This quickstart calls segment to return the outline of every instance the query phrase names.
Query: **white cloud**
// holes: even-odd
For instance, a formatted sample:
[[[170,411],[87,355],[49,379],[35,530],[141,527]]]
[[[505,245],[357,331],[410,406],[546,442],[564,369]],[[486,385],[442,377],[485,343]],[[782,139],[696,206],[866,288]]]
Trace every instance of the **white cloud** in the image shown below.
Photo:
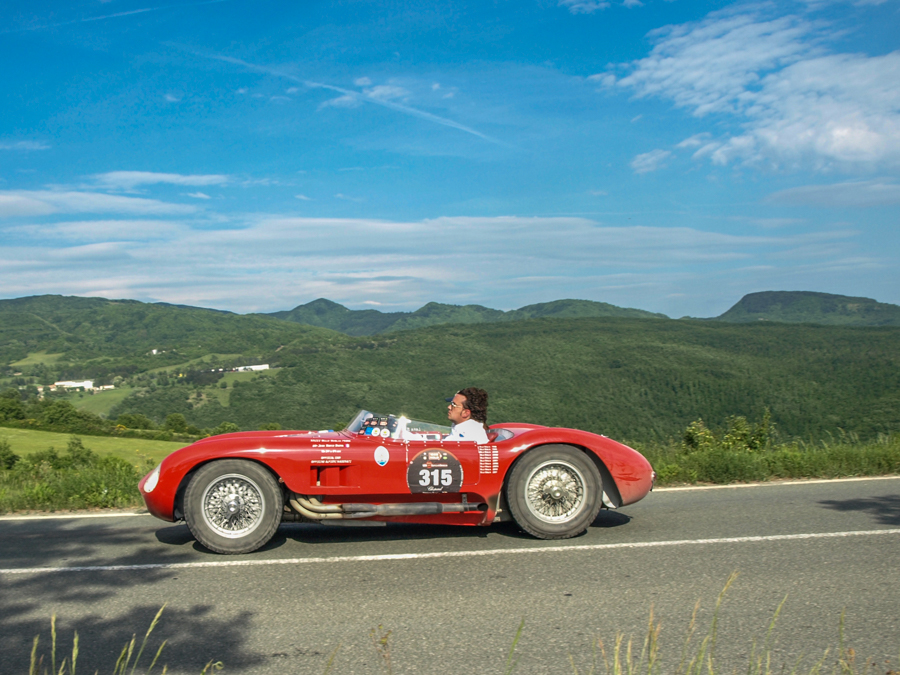
[[[707,132],[696,134],[682,141],[675,146],[680,149],[699,147],[706,144],[711,135]]]
[[[378,85],[364,90],[365,95],[370,98],[382,101],[403,98],[408,96],[409,92],[405,89],[401,87],[393,85]]]
[[[328,107],[347,108],[355,108],[362,104],[357,94],[353,93],[348,93],[341,96],[322,102],[318,107],[320,110]]]
[[[572,14],[590,14],[596,11],[608,8],[610,3],[603,0],[559,0],[559,6],[568,8]]]
[[[669,151],[656,149],[647,153],[640,154],[635,157],[630,164],[635,173],[641,174],[655,171],[664,168],[666,159],[673,154]]]
[[[0,217],[23,216],[41,216],[53,214],[80,213],[124,213],[145,215],[160,214],[184,214],[196,212],[196,207],[186,205],[167,203],[156,200],[90,192],[66,191],[28,191],[0,191]]]
[[[303,194],[299,194],[295,195],[295,198],[298,199],[305,201],[311,201],[311,198]]]
[[[791,188],[773,193],[767,199],[770,203],[793,206],[843,207],[867,207],[900,204],[900,184],[889,180],[870,180],[849,182],[826,185],[814,185]]]
[[[37,151],[50,149],[50,145],[44,142],[36,141],[0,141],[0,150],[34,151]]]
[[[775,229],[784,227],[793,226],[804,223],[804,219],[790,218],[758,218],[739,216],[731,218],[739,222],[744,222],[765,229]]]
[[[301,79],[283,70],[255,64],[231,57],[222,55],[215,55],[208,57],[240,66],[256,72],[262,72],[299,82],[311,89],[322,89],[342,94],[337,98],[319,105],[319,109],[332,106],[355,106],[358,100],[359,94],[334,85],[325,83]],[[492,143],[501,144],[498,140],[460,123],[389,99],[373,96],[365,96],[364,100],[407,115],[461,131]],[[451,97],[452,93],[444,96]]]
[[[627,8],[640,7],[644,4],[641,0],[623,0],[623,6]]]
[[[367,77],[360,77],[354,80],[354,85],[362,87],[372,85],[372,81]]]
[[[225,184],[231,179],[227,175],[189,175],[136,171],[115,171],[95,175],[91,177],[100,186],[112,189],[130,190],[140,185],[155,184],[169,184],[187,186],[204,186]]]
[[[431,300],[458,302],[476,301],[496,307],[522,306],[538,298],[583,297],[639,307],[648,298],[694,289],[678,279],[708,277],[724,265],[728,270],[803,265],[828,270],[840,265],[857,269],[882,263],[851,253],[856,233],[845,231],[782,236],[769,232],[749,237],[682,227],[609,227],[588,219],[571,217],[506,217],[447,217],[416,221],[272,217],[225,223],[216,228],[146,220],[79,221],[32,227],[26,245],[21,243],[29,228],[5,229],[3,240],[20,243],[0,248],[0,286],[7,298],[38,293],[95,294],[157,300],[246,311],[283,309],[320,296],[351,304],[368,301],[415,308]],[[353,241],[392,241],[391,247],[375,250],[346,244]],[[461,261],[475,274],[476,283],[458,280]],[[489,287],[491,297],[476,295]],[[271,288],[284,289],[273,298]],[[758,272],[762,280],[772,272]]]
[[[733,116],[743,127],[743,131],[707,144],[695,158],[708,157],[715,163],[774,161],[782,166],[824,169],[834,166],[900,165],[900,58],[900,51],[878,56],[826,53],[824,27],[800,16],[771,16],[772,5],[752,5],[712,13],[701,21],[663,28],[649,34],[657,42],[647,57],[591,77],[605,86],[632,91],[637,98],[656,97],[665,99],[701,118],[712,114]]]
[[[182,99],[181,98],[172,94],[167,93],[163,96],[167,102],[178,102]]]
[[[67,221],[48,224],[14,226],[1,229],[7,236],[26,237],[33,243],[41,243],[117,241],[144,241],[168,239],[182,236],[187,228],[180,224],[161,220],[100,220],[96,221]]]
[[[212,198],[210,196],[202,192],[197,192],[193,193],[186,193],[186,196],[194,198],[208,200]]]

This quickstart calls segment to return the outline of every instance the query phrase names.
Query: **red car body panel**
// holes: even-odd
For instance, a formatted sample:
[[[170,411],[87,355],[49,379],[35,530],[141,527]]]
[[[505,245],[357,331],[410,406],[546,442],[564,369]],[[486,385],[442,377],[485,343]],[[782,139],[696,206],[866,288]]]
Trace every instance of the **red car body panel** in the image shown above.
[[[348,431],[264,431],[232,433],[202,439],[169,455],[161,462],[157,485],[149,492],[144,488],[153,471],[142,479],[138,486],[151,515],[171,522],[181,517],[177,501],[190,473],[208,462],[223,459],[247,459],[265,466],[292,492],[317,498],[323,503],[362,503],[377,504],[419,502],[459,503],[462,495],[470,502],[487,504],[486,510],[479,512],[381,516],[369,520],[470,525],[489,525],[498,517],[505,478],[516,459],[533,448],[551,443],[576,446],[598,462],[609,503],[617,507],[641,500],[652,488],[655,473],[642,454],[609,438],[584,431],[527,424],[493,424],[491,431],[512,437],[479,446],[470,441],[426,440],[403,440],[361,435]],[[428,472],[428,456],[455,457],[461,468],[460,483],[447,491],[419,492],[412,478],[413,472]]]

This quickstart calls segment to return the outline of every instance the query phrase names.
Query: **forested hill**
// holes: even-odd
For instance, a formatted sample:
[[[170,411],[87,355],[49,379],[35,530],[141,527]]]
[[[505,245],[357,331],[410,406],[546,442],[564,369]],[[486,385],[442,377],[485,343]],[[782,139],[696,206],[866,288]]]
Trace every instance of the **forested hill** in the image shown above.
[[[482,386],[491,393],[490,422],[519,421],[581,428],[627,439],[667,438],[700,417],[715,426],[731,415],[759,416],[767,406],[784,434],[821,437],[842,429],[870,437],[878,433],[900,431],[900,327],[849,327],[609,317],[543,318],[432,326],[361,337],[259,315],[238,315],[196,308],[103,299],[44,296],[0,302],[0,391],[16,387],[24,397],[37,395],[36,386],[64,379],[95,379],[101,384],[115,381],[115,392],[70,395],[78,405],[111,397],[108,409],[94,408],[113,419],[124,413],[147,415],[161,425],[169,414],[181,413],[190,425],[209,429],[228,421],[248,430],[265,424],[317,429],[343,426],[358,408],[407,414],[422,419],[440,422],[446,413],[443,398],[464,386]],[[223,370],[247,364],[270,364],[269,372],[224,374]]]
[[[54,354],[64,361],[75,362],[97,359],[124,359],[136,366],[152,349],[158,352],[152,363],[157,366],[180,362],[210,353],[245,354],[269,353],[290,341],[312,337],[319,343],[334,335],[331,331],[279,321],[258,315],[239,315],[216,310],[135,301],[45,295],[0,301],[0,365],[6,365],[25,358],[34,351]]]
[[[321,298],[290,310],[271,313],[267,315],[283,320],[331,329],[353,336],[372,335],[402,330],[408,330],[443,324],[475,324],[522,320],[536,318],[584,318],[593,317],[644,318],[668,318],[664,315],[636,309],[618,307],[607,303],[569,299],[531,305],[505,312],[477,305],[467,305],[461,306],[431,302],[413,312],[400,312],[384,313],[377,310],[351,310],[327,299]]]
[[[173,383],[140,390],[109,414],[141,412],[161,422],[167,413],[178,412],[197,427],[213,427],[227,419],[245,429],[273,423],[287,429],[342,428],[359,408],[405,415],[439,423],[446,415],[445,397],[464,386],[482,386],[490,392],[490,422],[517,421],[573,427],[631,440],[663,439],[679,435],[686,425],[700,417],[717,427],[733,414],[758,418],[768,406],[783,437],[824,438],[843,429],[869,439],[880,433],[900,431],[900,328],[865,328],[756,324],[746,325],[689,321],[585,318],[432,327],[377,337],[354,338],[317,349],[286,347],[272,357],[281,370],[228,388],[228,401]]]
[[[738,303],[713,320],[738,323],[765,321],[785,323],[812,323],[824,325],[872,326],[900,326],[900,306],[876,301],[870,298],[845,296],[814,292],[796,291],[768,291],[745,295]]]

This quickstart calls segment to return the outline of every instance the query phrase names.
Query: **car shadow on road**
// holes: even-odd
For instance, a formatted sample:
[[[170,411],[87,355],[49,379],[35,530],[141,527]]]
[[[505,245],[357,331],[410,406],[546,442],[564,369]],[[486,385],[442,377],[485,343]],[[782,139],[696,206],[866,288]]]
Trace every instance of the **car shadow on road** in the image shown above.
[[[818,502],[825,507],[840,511],[849,512],[853,511],[870,513],[878,523],[889,525],[900,525],[900,495],[893,494],[873,497],[842,500],[825,500]]]
[[[263,551],[279,548],[289,541],[311,545],[401,541],[420,540],[484,539],[495,533],[505,538],[535,540],[533,536],[523,531],[513,522],[502,522],[486,527],[476,526],[388,523],[384,526],[335,526],[312,524],[283,523],[268,544],[259,550]],[[619,512],[602,510],[591,524],[591,528],[615,528],[630,522],[631,517]],[[190,533],[184,528],[185,533],[167,535],[173,544],[185,543],[183,537],[190,537]],[[202,546],[196,545],[196,550],[203,551]],[[158,540],[164,541],[158,532]]]

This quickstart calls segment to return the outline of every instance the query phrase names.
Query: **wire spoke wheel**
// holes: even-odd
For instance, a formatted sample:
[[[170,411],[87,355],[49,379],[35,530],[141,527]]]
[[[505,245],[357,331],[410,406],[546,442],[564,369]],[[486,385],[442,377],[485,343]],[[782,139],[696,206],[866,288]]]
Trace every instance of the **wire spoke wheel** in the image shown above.
[[[265,467],[251,461],[240,459],[215,461],[201,467],[188,483],[184,498],[184,517],[189,528],[199,542],[212,551],[229,554],[246,553],[256,550],[268,542],[279,526],[283,509],[283,493],[273,474]]]
[[[593,460],[582,450],[568,445],[554,444],[534,448],[519,458],[511,469],[505,490],[507,503],[511,514],[518,525],[529,534],[542,539],[564,539],[583,533],[596,518],[602,503],[603,486],[599,471]]]
[[[585,479],[575,466],[563,462],[551,461],[543,464],[533,471],[526,481],[526,502],[530,511],[540,520],[550,523],[567,522],[583,507],[585,499]]]
[[[229,474],[208,485],[202,496],[202,516],[207,525],[218,534],[230,538],[237,538],[247,535],[257,528],[262,521],[262,516],[265,509],[265,499],[258,485],[247,477],[236,474]]]

